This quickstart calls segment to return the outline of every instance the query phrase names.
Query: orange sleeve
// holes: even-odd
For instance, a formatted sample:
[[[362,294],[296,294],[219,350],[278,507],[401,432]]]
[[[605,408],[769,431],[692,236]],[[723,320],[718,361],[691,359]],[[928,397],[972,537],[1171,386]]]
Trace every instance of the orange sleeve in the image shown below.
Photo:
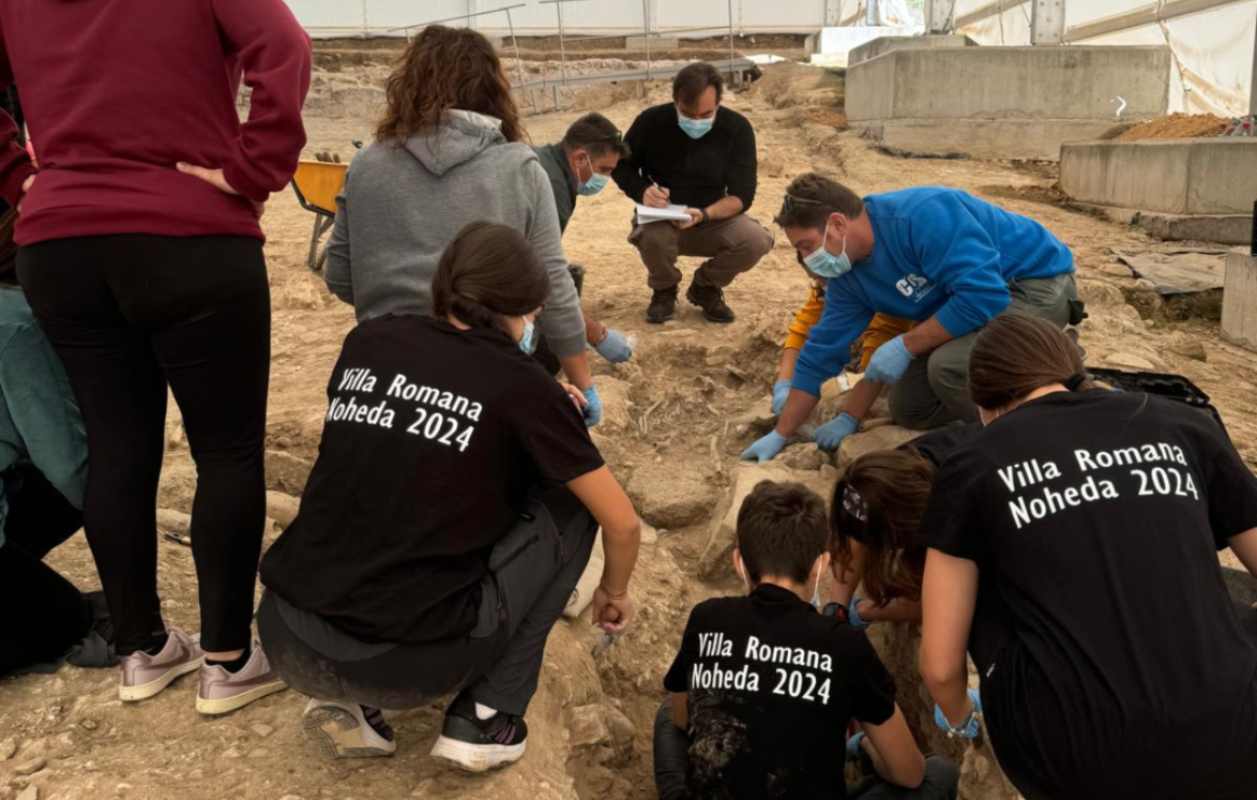
[[[825,308],[824,289],[813,285],[810,290],[808,297],[804,305],[800,307],[788,328],[788,335],[782,348],[786,349],[801,349],[807,340],[810,330],[820,319]]]
[[[882,313],[876,313],[862,337],[860,371],[864,372],[873,354],[879,346],[908,331],[917,323],[911,320],[893,317]]]

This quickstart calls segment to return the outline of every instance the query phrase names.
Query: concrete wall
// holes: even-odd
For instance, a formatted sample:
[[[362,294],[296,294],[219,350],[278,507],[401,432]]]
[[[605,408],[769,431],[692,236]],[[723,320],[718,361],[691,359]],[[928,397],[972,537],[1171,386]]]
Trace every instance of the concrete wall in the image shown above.
[[[1115,123],[1118,95],[1127,102],[1121,119],[1147,119],[1167,112],[1171,57],[1166,47],[963,47],[957,48],[893,50],[850,67],[846,79],[846,112],[852,125],[872,129],[887,146],[920,154],[959,153],[981,158],[1028,158],[1057,160],[1062,142],[1096,138]]]
[[[1208,138],[1125,142],[1107,141],[1064,144],[1061,153],[1061,188],[1073,198],[1086,203],[1175,214],[1251,214],[1253,200],[1257,200],[1257,138]]]
[[[893,50],[977,46],[976,42],[967,36],[957,35],[930,34],[919,36],[883,36],[852,49],[848,55],[848,65],[854,65],[868,60]]]

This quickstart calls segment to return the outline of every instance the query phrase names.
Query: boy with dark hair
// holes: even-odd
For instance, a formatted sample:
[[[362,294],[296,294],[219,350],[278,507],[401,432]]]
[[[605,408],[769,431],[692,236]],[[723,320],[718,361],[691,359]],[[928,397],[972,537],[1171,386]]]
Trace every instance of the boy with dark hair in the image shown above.
[[[664,681],[671,700],[660,711],[655,724],[655,772],[661,800],[688,798],[847,798],[843,764],[849,722],[859,721],[864,735],[854,737],[850,747],[866,754],[879,778],[857,796],[866,800],[955,798],[958,771],[946,760],[922,756],[894,699],[894,684],[865,635],[838,618],[821,614],[809,603],[828,564],[826,511],[822,499],[799,483],[759,483],[739,509],[734,566],[750,591],[748,596],[716,598],[697,605],[690,615],[678,654]]]
[[[636,247],[647,270],[652,297],[645,319],[658,325],[674,317],[679,285],[683,276],[677,265],[678,256],[695,256],[707,259],[695,272],[685,297],[711,322],[730,323],[736,317],[724,300],[723,291],[738,275],[753,268],[773,247],[773,234],[748,215],[757,190],[757,154],[754,130],[746,117],[723,105],[723,79],[711,64],[697,63],[682,68],[673,81],[673,101],[643,110],[630,127],[625,138],[633,152],[614,170],[613,177],[623,192],[640,205],[657,208],[680,205],[689,218],[677,222],[638,224],[636,217],[628,241]]]
[[[574,212],[578,196],[595,196],[609,183],[611,173],[631,151],[619,129],[606,117],[595,112],[581,117],[569,126],[561,142],[534,148],[540,163],[547,175],[553,192],[561,233],[565,231]],[[632,358],[632,346],[622,332],[608,328],[584,309],[586,340],[599,354],[612,363],[621,363]],[[558,359],[550,353],[543,336],[538,346],[537,357],[551,374],[558,371]],[[569,268],[579,294],[583,288],[584,268],[578,264],[570,264]]]

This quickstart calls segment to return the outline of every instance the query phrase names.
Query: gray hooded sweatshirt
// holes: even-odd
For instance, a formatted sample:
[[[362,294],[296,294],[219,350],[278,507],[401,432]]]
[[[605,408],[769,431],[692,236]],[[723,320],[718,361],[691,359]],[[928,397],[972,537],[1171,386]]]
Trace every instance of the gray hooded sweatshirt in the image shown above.
[[[496,118],[462,110],[447,112],[445,121],[433,132],[409,138],[402,144],[376,142],[357,154],[348,171],[345,186],[337,201],[336,223],[328,246],[325,279],[331,292],[353,306],[360,321],[393,313],[432,313],[431,282],[444,249],[467,223],[484,220],[508,225],[523,233],[547,268],[551,290],[537,325],[558,357],[578,356],[585,348],[585,328],[577,294],[560,241],[561,234],[551,185],[533,150],[524,143],[506,143]]]

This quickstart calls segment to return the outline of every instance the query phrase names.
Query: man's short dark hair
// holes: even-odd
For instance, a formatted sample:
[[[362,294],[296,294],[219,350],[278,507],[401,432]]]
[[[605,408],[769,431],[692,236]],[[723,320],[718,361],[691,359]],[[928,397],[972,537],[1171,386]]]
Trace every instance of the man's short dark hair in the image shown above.
[[[778,576],[800,583],[806,582],[814,562],[826,550],[828,537],[827,516],[823,499],[802,484],[793,482],[779,483],[765,480],[757,484],[744,501],[738,513],[736,539],[742,560],[752,582],[757,583],[765,576]]]
[[[861,197],[844,185],[817,173],[806,173],[794,179],[788,186],[781,210],[773,221],[781,227],[799,227],[822,228],[832,213],[840,213],[851,219],[857,218],[863,213],[864,205]]]
[[[627,158],[631,155],[629,146],[624,140],[622,132],[606,117],[598,113],[589,113],[575,121],[568,129],[561,143],[565,150],[586,149],[592,156],[601,156],[614,152],[622,158]]]
[[[719,71],[709,63],[700,62],[686,66],[678,72],[673,81],[673,99],[689,105],[695,103],[708,87],[715,87],[717,103],[722,99],[724,81]]]

